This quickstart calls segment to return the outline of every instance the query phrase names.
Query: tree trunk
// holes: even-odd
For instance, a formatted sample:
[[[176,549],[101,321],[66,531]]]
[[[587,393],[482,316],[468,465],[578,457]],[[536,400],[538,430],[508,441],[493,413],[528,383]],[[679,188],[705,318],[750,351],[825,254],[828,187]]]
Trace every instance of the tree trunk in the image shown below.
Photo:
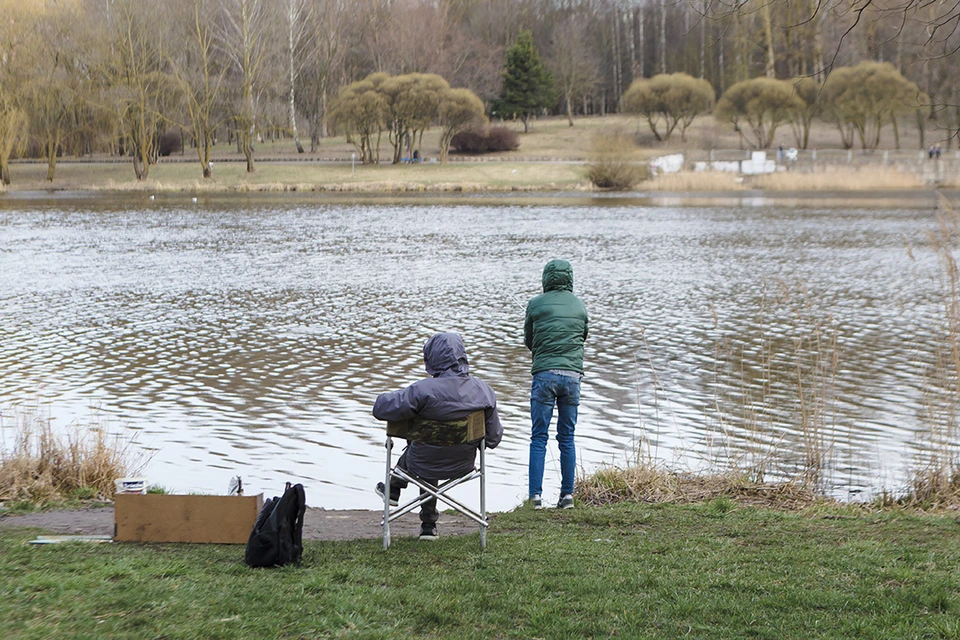
[[[574,124],[572,114],[572,99],[569,93],[566,96],[566,109],[568,121],[568,125],[573,128]]]
[[[621,86],[623,75],[620,68],[621,64],[620,51],[620,4],[613,7],[613,90],[618,96],[623,95],[623,90]]]
[[[644,25],[644,16],[643,5],[641,4],[637,9],[638,49],[639,50],[638,57],[639,70],[638,77],[642,78],[646,77]]]
[[[633,77],[638,67],[637,53],[636,51],[634,29],[634,11],[630,8],[624,15],[627,26],[627,31],[626,36],[628,39],[628,47],[630,59],[630,72]]]
[[[299,13],[297,7],[297,0],[290,0],[288,7],[288,17],[289,21],[288,28],[289,80],[289,111],[290,127],[295,145],[299,154],[304,153],[304,149],[299,139],[296,121],[295,98],[296,73],[295,64],[295,48],[294,27],[299,17]]]
[[[251,173],[255,171],[254,163],[252,139],[253,132],[252,131],[242,136],[242,151],[246,160],[246,172]]]
[[[718,87],[721,94],[725,91],[726,88],[724,80],[724,45],[725,39],[720,37],[718,44]]]
[[[132,157],[136,180],[141,181],[147,178],[149,170],[149,164],[142,159],[139,152],[135,150]]]
[[[0,156],[0,183],[6,186],[11,184],[8,159]]]
[[[666,37],[667,39],[666,26],[667,22],[666,17],[666,0],[660,0],[660,70],[661,74],[667,74],[666,57]]]
[[[48,154],[46,180],[52,183],[54,180],[57,160],[55,151]]]
[[[825,63],[823,54],[822,33],[821,25],[827,11],[821,5],[820,0],[811,0],[811,7],[817,19],[809,21],[814,31],[813,36],[813,54],[814,76],[818,83],[822,83],[825,78]]]
[[[700,17],[699,52],[699,79],[705,79],[706,55],[706,9],[707,7],[706,0],[704,0],[702,14]]]
[[[522,117],[522,119],[524,126],[524,133],[529,133],[529,114],[525,113]]]
[[[762,15],[764,27],[764,32],[766,40],[767,56],[765,72],[767,78],[775,78],[776,74],[775,67],[775,57],[772,22],[771,11],[769,2],[762,3]]]

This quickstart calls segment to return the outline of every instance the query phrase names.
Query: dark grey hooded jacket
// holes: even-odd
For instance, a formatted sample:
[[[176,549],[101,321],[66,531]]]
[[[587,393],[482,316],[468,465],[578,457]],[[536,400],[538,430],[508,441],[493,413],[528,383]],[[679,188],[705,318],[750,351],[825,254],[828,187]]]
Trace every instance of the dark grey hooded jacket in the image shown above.
[[[423,349],[425,368],[431,378],[419,381],[401,390],[381,394],[374,403],[373,414],[378,420],[391,421],[407,420],[415,416],[438,421],[456,420],[482,409],[485,413],[485,441],[487,449],[495,448],[501,441],[503,429],[498,415],[495,394],[489,385],[469,375],[469,366],[464,345],[457,333],[437,333],[428,340]],[[412,442],[406,450],[406,467],[412,474],[429,479],[444,479],[460,477],[474,469],[477,447],[474,443],[442,447]]]

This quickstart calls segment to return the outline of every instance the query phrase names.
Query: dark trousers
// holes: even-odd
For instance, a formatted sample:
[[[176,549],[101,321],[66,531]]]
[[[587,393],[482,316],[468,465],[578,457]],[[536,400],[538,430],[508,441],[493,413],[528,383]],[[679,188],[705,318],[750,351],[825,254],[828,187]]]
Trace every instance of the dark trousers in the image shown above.
[[[437,508],[437,499],[432,497],[421,505],[420,514],[420,519],[423,524],[435,525],[439,518],[439,512]],[[409,483],[407,481],[397,478],[391,478],[391,489],[401,490],[407,487]],[[406,465],[406,450],[397,461],[397,467],[408,473],[411,473]],[[438,484],[438,480],[422,478],[418,476],[416,477],[426,484],[435,488]],[[425,494],[421,491],[421,496]]]

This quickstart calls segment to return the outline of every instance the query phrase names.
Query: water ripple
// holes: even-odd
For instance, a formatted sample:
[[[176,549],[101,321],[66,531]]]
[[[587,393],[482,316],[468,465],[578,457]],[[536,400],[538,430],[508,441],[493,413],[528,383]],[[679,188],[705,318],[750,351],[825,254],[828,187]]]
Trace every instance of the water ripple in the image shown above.
[[[696,467],[711,459],[801,445],[790,381],[770,369],[810,327],[796,320],[797,303],[837,333],[837,410],[830,423],[845,488],[885,488],[881,475],[898,482],[918,450],[938,316],[934,261],[922,251],[933,218],[919,211],[548,206],[223,204],[200,208],[140,207],[133,200],[100,206],[88,199],[51,203],[7,202],[0,211],[0,405],[42,397],[64,423],[96,403],[138,435],[140,445],[158,452],[147,470],[152,482],[187,491],[221,491],[236,473],[254,490],[274,494],[288,477],[306,481],[312,504],[330,508],[377,507],[371,487],[382,474],[383,429],[369,413],[376,394],[422,378],[421,344],[436,330],[462,333],[476,374],[494,385],[506,429],[503,446],[492,455],[491,505],[498,510],[515,505],[525,492],[528,431],[529,355],[522,343],[523,305],[538,291],[543,262],[563,256],[575,264],[576,287],[592,314],[577,443],[583,468],[629,461],[642,441],[666,461]],[[547,487],[558,480],[556,445],[550,444]],[[916,262],[909,259],[905,240],[913,246]]]

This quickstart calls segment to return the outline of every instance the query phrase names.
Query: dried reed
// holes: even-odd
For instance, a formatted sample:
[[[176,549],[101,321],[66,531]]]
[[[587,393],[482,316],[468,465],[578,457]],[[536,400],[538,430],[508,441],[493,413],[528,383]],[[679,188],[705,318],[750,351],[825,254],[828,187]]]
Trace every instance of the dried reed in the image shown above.
[[[803,285],[791,287],[781,280],[772,304],[765,284],[756,314],[759,327],[747,337],[718,333],[713,356],[713,414],[716,438],[705,425],[703,460],[707,469],[701,473],[681,472],[667,468],[651,445],[641,410],[640,441],[634,444],[634,458],[627,467],[607,466],[578,482],[578,497],[587,503],[602,504],[619,501],[666,502],[697,502],[725,496],[740,503],[760,504],[782,508],[801,508],[823,499],[834,449],[835,379],[839,361],[838,332],[832,318],[821,314]],[[658,443],[664,420],[660,405],[667,394],[643,333],[653,404],[654,440]],[[638,364],[636,399],[641,404],[641,384]],[[719,320],[714,309],[714,329],[719,330]],[[776,330],[767,327],[775,322],[767,317],[775,314]]]
[[[941,197],[937,228],[928,234],[931,247],[938,258],[937,280],[940,288],[942,320],[937,330],[933,365],[929,367],[925,417],[927,428],[922,435],[921,450],[913,470],[909,492],[900,502],[909,506],[938,508],[943,507],[960,508],[960,271],[954,253],[960,241],[960,215],[945,198]]]
[[[133,439],[109,434],[106,423],[101,417],[94,414],[86,424],[74,423],[59,431],[52,428],[52,420],[37,406],[25,408],[17,406],[0,415],[0,501],[28,501],[36,505],[89,495],[111,498],[114,493],[114,482],[117,478],[138,473],[146,461],[133,453]]]
[[[748,188],[743,184],[744,180],[734,173],[712,172],[693,172],[685,171],[676,173],[664,173],[645,181],[642,186],[643,190],[675,192],[685,192],[689,191],[700,192],[719,192],[740,191]]]
[[[915,189],[925,187],[923,175],[915,171],[902,171],[888,167],[863,167],[854,169],[831,165],[827,170],[814,172],[789,171],[757,176],[750,179],[749,183],[752,188],[774,191],[865,191],[900,189]]]
[[[821,493],[829,483],[828,471],[834,450],[835,432],[835,381],[839,360],[838,331],[831,317],[818,311],[802,283],[792,287],[781,280],[772,301],[766,281],[756,314],[757,327],[750,338],[723,336],[718,338],[714,356],[714,414],[725,450],[723,457],[715,465],[759,483],[771,478]]]

